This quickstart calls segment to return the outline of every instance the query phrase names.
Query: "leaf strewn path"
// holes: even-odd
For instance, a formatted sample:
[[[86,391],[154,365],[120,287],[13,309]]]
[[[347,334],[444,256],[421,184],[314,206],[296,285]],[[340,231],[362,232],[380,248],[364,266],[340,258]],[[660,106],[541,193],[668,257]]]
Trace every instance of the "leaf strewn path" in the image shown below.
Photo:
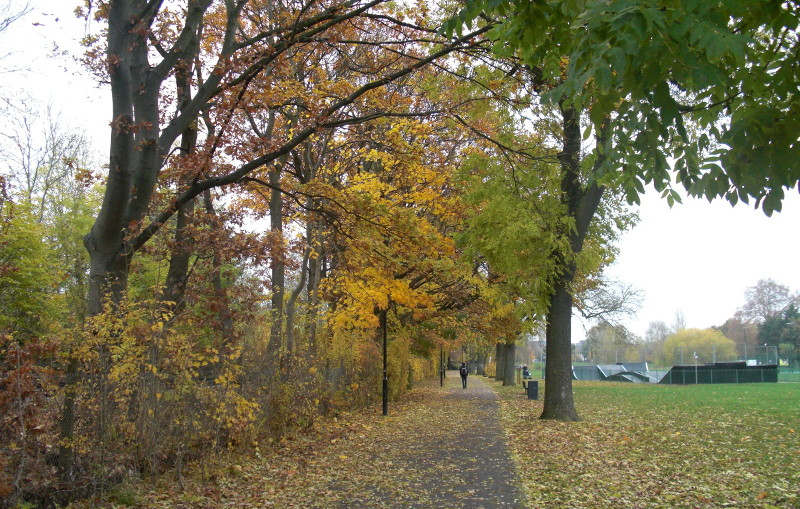
[[[414,397],[400,405],[391,405],[389,417],[373,414],[349,415],[302,436],[287,441],[256,458],[217,473],[213,479],[187,481],[181,495],[165,486],[155,487],[146,498],[146,505],[178,507],[269,507],[458,508],[524,508],[513,465],[504,442],[498,418],[498,402],[495,394],[479,377],[469,376],[469,389],[463,390],[457,372],[448,373],[444,389],[430,385],[414,391]]]
[[[514,469],[500,431],[497,397],[479,377],[469,377],[469,389],[462,389],[458,375],[450,372],[446,386],[447,392],[435,391],[431,398],[405,409],[384,426],[384,434],[359,439],[356,446],[370,451],[370,460],[364,466],[383,473],[383,478],[362,479],[364,485],[349,479],[338,479],[332,483],[333,490],[343,493],[340,507],[412,507],[509,508],[522,507]]]

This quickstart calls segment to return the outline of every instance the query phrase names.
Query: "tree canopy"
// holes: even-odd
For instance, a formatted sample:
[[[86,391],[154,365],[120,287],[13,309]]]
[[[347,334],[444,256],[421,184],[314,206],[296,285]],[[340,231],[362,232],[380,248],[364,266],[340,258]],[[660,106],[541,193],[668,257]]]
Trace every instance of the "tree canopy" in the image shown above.
[[[55,311],[52,289],[58,284],[59,276],[57,269],[57,260],[52,259],[50,248],[46,241],[43,226],[35,221],[29,204],[15,204],[0,198],[0,333],[14,335],[21,341],[44,334]]]
[[[747,287],[745,291],[745,304],[737,311],[737,316],[746,321],[754,323],[762,323],[772,318],[779,316],[794,302],[798,302],[799,296],[793,293],[789,287],[771,279],[761,279],[753,286]]]
[[[726,199],[733,204],[753,200],[768,215],[780,209],[785,190],[796,188],[800,177],[800,148],[796,134],[800,126],[800,69],[796,53],[800,7],[797,2],[725,0],[710,2],[699,0],[551,0],[547,1],[511,0],[468,0],[464,9],[444,26],[449,33],[461,33],[462,27],[479,22],[492,24],[491,37],[498,52],[515,54],[540,69],[545,80],[557,83],[544,94],[554,103],[562,101],[588,109],[595,131],[609,118],[613,119],[613,134],[600,150],[606,158],[603,168],[604,178],[623,182],[630,202],[637,202],[645,184],[651,183],[671,202],[680,198],[671,188],[674,179],[692,195]]]
[[[668,364],[676,364],[682,362],[687,365],[695,362],[693,355],[697,355],[696,362],[703,364],[713,362],[717,360],[728,360],[736,358],[736,347],[734,342],[726,337],[719,331],[712,329],[699,329],[691,328],[678,331],[667,337],[663,346],[665,358]]]

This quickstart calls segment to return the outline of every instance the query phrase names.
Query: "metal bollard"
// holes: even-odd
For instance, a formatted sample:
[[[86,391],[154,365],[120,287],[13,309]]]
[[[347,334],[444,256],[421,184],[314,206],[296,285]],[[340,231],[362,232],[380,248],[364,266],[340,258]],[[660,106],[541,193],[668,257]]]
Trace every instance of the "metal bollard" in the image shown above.
[[[538,400],[538,381],[528,380],[527,385],[527,395],[528,399],[534,400]]]

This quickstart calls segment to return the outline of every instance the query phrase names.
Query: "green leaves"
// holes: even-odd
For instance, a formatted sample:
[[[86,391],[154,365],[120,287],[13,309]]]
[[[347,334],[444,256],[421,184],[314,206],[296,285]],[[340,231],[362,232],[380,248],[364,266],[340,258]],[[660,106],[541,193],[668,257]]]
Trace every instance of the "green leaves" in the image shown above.
[[[46,230],[35,221],[28,204],[15,204],[5,201],[0,211],[0,333],[5,332],[13,333],[18,339],[24,341],[40,334],[47,330],[48,322],[55,307],[54,289],[57,285],[60,274],[56,269],[56,262],[51,259],[50,247],[44,239]]]
[[[699,0],[616,0],[486,1],[472,0],[460,19],[470,21],[482,10],[500,17],[500,26],[492,32],[500,45],[516,48],[520,57],[543,71],[545,80],[557,85],[544,98],[552,102],[565,101],[588,112],[595,129],[612,118],[616,143],[606,156],[618,166],[610,172],[620,172],[623,163],[634,166],[645,182],[661,186],[672,181],[663,168],[664,159],[683,160],[671,171],[689,192],[712,198],[724,196],[734,203],[752,198],[768,215],[779,209],[785,189],[795,188],[800,180],[800,145],[796,136],[800,129],[800,67],[795,56],[800,12],[794,6],[766,0],[724,0],[712,3]],[[636,179],[624,179],[631,202],[639,191]],[[702,161],[714,161],[715,166],[706,166]]]

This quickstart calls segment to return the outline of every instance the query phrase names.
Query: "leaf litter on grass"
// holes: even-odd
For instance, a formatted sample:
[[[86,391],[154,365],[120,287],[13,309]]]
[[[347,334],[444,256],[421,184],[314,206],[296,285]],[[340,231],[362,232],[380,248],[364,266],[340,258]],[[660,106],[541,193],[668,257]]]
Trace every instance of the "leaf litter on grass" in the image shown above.
[[[503,388],[490,381],[501,398],[501,421],[516,462],[529,507],[800,507],[800,446],[797,430],[800,419],[800,386],[700,388],[625,385],[609,383],[575,383],[576,403],[583,422],[567,423],[538,420],[542,403],[528,400],[518,387]],[[474,424],[497,417],[483,414],[467,401],[446,399],[449,391],[430,385],[414,391],[403,404],[392,404],[392,415],[387,418],[372,412],[345,414],[339,419],[326,419],[306,433],[299,433],[248,458],[231,453],[201,474],[200,465],[184,482],[185,490],[179,491],[172,477],[164,476],[157,485],[140,490],[141,505],[178,508],[247,507],[453,507],[497,507],[491,496],[480,502],[485,486],[477,486],[471,470],[487,460],[478,452],[489,438],[473,433],[468,444],[461,443],[465,434],[486,429]],[[440,459],[442,445],[477,451],[459,463]]]
[[[582,421],[571,423],[538,420],[542,407],[542,401],[529,401],[518,388],[493,387],[501,396],[502,422],[519,471],[527,500],[531,507],[724,507],[800,507],[800,444],[792,428],[800,418],[800,386],[788,388],[772,384],[762,388],[727,386],[702,389],[593,382],[575,382],[575,399]]]

